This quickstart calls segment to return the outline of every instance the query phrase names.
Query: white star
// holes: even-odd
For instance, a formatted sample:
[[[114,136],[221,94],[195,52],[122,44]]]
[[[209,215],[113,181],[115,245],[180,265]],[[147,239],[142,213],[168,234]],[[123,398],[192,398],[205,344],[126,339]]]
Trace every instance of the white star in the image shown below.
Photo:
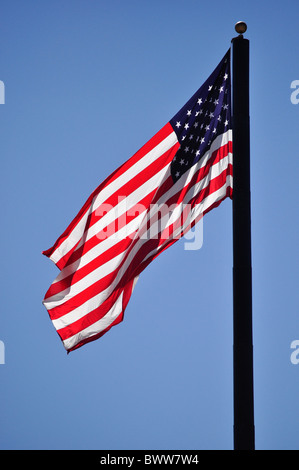
[[[184,136],[183,135],[182,140],[185,140],[186,136]]]
[[[222,91],[223,93],[224,88],[222,85],[219,89],[220,94]]]
[[[193,139],[193,135],[190,135],[189,140],[192,140]]]
[[[218,105],[219,101],[219,99],[215,99],[214,101],[214,105]]]
[[[187,113],[188,116],[190,116],[192,112],[191,110],[188,110]]]
[[[177,128],[181,127],[181,123],[180,122],[176,122],[176,126]]]
[[[179,177],[180,173],[178,172],[176,172],[175,176],[178,177]]]
[[[201,105],[200,104],[202,103],[202,99],[200,97],[197,102],[197,104]]]
[[[215,127],[213,130],[213,133],[216,133],[217,131],[217,129]]]
[[[224,79],[225,81],[228,77],[228,76],[225,72]]]
[[[196,156],[199,156],[200,155],[200,151],[198,150],[197,149]]]
[[[205,129],[206,131],[210,129],[210,126],[208,125],[204,127],[206,128]]]
[[[218,121],[221,121],[222,119],[220,115],[218,117]]]
[[[189,124],[188,123],[184,125],[184,128],[187,130],[189,128]]]
[[[180,161],[180,165],[184,164],[184,159],[181,159]]]
[[[221,107],[225,110],[229,109],[228,108],[228,104],[225,104]]]
[[[209,116],[211,118],[215,117],[213,116],[215,115],[211,112]]]
[[[199,127],[198,126],[198,122],[195,122],[194,125],[195,128]]]
[[[211,84],[208,89],[208,91],[211,91],[213,87]]]
[[[189,148],[187,145],[184,150],[187,154],[189,152]]]
[[[205,142],[205,138],[203,136],[200,140],[201,144],[204,142]]]
[[[229,122],[228,121],[227,119],[224,124],[226,125],[224,126],[227,126]]]

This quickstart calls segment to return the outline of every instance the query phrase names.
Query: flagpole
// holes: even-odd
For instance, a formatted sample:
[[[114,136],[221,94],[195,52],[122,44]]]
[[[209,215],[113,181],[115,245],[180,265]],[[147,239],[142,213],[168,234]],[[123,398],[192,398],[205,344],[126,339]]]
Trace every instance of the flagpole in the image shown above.
[[[234,26],[239,35],[232,40],[233,53],[232,57],[233,87],[233,337],[234,343],[233,348],[234,372],[234,450],[255,450],[254,412],[253,361],[252,326],[252,276],[251,253],[251,214],[250,191],[250,134],[249,111],[249,40],[244,38],[243,33],[248,29],[244,22],[239,22]]]

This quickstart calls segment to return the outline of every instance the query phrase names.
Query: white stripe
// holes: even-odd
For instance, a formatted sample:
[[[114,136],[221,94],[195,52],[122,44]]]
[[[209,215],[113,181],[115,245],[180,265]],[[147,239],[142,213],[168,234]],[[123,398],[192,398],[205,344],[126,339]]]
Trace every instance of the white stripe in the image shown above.
[[[144,236],[145,230],[148,220],[156,215],[159,210],[164,204],[166,205],[170,198],[183,190],[183,188],[189,184],[193,177],[199,170],[207,165],[210,158],[215,150],[227,144],[228,140],[231,135],[231,131],[229,131],[216,139],[208,152],[187,172],[184,179],[184,175],[166,192],[162,195],[155,205],[152,207],[143,223],[140,227],[137,236],[140,238],[150,238],[149,235]],[[211,167],[207,176],[191,187],[181,203],[185,204],[200,191],[209,185],[210,180],[220,175],[227,167],[229,163],[232,163],[232,154],[228,152],[228,155],[213,165]],[[151,227],[148,231],[150,234]]]
[[[122,311],[123,291],[112,307],[105,316],[93,324],[74,335],[63,341],[64,346],[68,350],[75,346],[78,343],[83,340],[91,337],[99,333],[104,330],[113,323],[114,320],[119,316]]]
[[[139,238],[138,242],[136,243],[126,259],[125,263],[121,266],[115,279],[111,285],[113,288],[119,281],[124,274],[136,254],[143,244],[147,242],[149,238],[144,237],[145,230],[147,223],[148,218],[146,216],[144,221],[137,233],[136,232],[135,238]],[[223,170],[220,163],[213,165],[214,170],[214,176],[218,176]],[[205,178],[201,189],[204,189],[209,184],[210,180],[209,178]],[[197,170],[206,160],[204,158],[198,162],[195,166],[197,166]],[[156,204],[154,207],[154,211],[159,209]],[[168,199],[164,199],[163,196],[163,200],[167,202]],[[224,142],[220,138],[219,141]],[[176,182],[179,183],[180,179]],[[222,171],[219,171],[220,167]],[[174,191],[174,195],[175,193],[178,191]],[[229,159],[226,160],[229,162]],[[215,149],[211,150],[214,151]]]
[[[180,218],[185,205],[192,199],[192,197],[204,189],[210,184],[211,174],[212,174],[214,178],[220,175],[227,167],[231,160],[231,154],[230,154],[219,162],[211,167],[208,176],[190,188],[185,198],[176,208],[171,218],[170,222],[168,213],[158,221],[160,222],[154,222],[147,231],[147,227],[148,217],[144,222],[137,235],[139,239],[131,251],[126,261],[119,271],[122,275],[132,261],[134,257],[140,249],[150,238],[154,238],[157,234],[164,230],[173,222],[173,218],[179,219]],[[153,209],[151,216],[152,218],[159,210],[159,204],[161,208],[160,200]],[[198,204],[198,209],[197,214],[200,214],[201,207],[205,207],[202,202]],[[226,160],[226,167],[223,168],[222,160]],[[167,202],[168,198],[164,200],[163,196],[163,203]],[[226,183],[223,187],[226,192]],[[208,195],[205,199],[209,199]]]
[[[81,341],[91,337],[98,334],[102,331],[109,327],[122,311],[123,309],[122,301],[123,301],[123,290],[121,294],[111,308],[104,317],[99,320],[88,327],[82,330],[78,333],[74,335],[63,341],[63,343],[66,349],[69,350]],[[136,276],[133,281],[132,293],[134,289],[138,280],[139,276]]]
[[[58,330],[67,326],[80,319],[101,305],[109,296],[113,288],[116,281],[102,292],[89,299],[81,305],[67,314],[53,321],[54,326]],[[227,181],[224,186],[204,199],[201,203],[196,205],[193,211],[193,215],[186,222],[186,227],[190,224],[211,205],[218,200],[222,199],[226,192],[226,188],[230,185],[232,185],[232,177],[228,175]],[[160,250],[167,241],[156,249],[152,250],[144,259],[145,260],[149,258],[154,252]],[[174,238],[180,234],[174,234]],[[139,250],[141,245],[139,244],[137,251]],[[177,229],[181,232],[182,228]],[[133,257],[137,254],[134,252]]]
[[[149,152],[126,171],[108,185],[99,193],[95,199],[94,204],[93,210],[95,210],[126,183],[131,180],[152,163],[159,158],[174,146],[178,141],[175,132],[172,132]]]
[[[88,217],[91,212],[89,208],[73,229],[68,236],[61,245],[57,247],[55,251],[51,254],[50,258],[55,264],[76,245],[81,238],[84,232],[84,228]]]
[[[116,256],[89,273],[83,278],[74,284],[60,292],[42,301],[48,310],[50,310],[66,302],[72,298],[100,280],[107,275],[113,272],[120,264],[126,252],[122,252]]]
[[[126,211],[130,210],[144,198],[154,190],[158,188],[161,183],[169,165],[168,165],[154,175],[144,183],[140,186],[128,196],[122,199],[119,203],[114,206],[113,210],[110,210],[108,213],[101,217],[99,213],[100,220],[91,226],[88,231],[86,236],[84,236],[76,248],[76,250],[80,248],[83,244],[94,236],[98,234],[117,219],[126,213]],[[120,193],[120,197],[122,196]]]
[[[89,301],[86,302],[71,312],[57,320],[57,327],[63,327],[72,323],[85,315],[101,304],[110,294],[117,283],[124,273],[139,249],[148,239],[143,237],[134,247],[125,263],[119,271],[115,279],[109,287],[92,298],[90,305],[86,305]],[[230,155],[221,160],[216,164],[211,167],[209,175],[201,181],[188,190],[188,195],[190,198],[209,184],[211,177],[217,177],[226,168],[231,159],[231,153]],[[91,273],[81,280],[83,281],[87,276],[88,285],[79,281],[75,285],[72,295],[67,295],[68,289],[46,300],[46,302],[51,302],[56,299],[57,302],[52,303],[51,308],[63,303],[74,295],[82,290],[80,287],[81,285],[85,288],[98,280],[97,276],[94,278]],[[120,263],[122,258],[120,254],[119,258],[117,257],[113,258],[113,263],[109,264],[109,262],[95,270],[101,277],[114,271]],[[198,171],[200,165],[206,164],[207,157],[205,156],[195,165]],[[141,237],[145,232],[144,228],[147,224],[142,224],[138,233],[138,237]],[[203,201],[198,208],[195,217],[197,217],[200,210],[205,211]],[[185,199],[181,205],[181,210],[183,210],[182,205],[190,199]],[[167,193],[167,199],[162,198],[167,201],[170,195]],[[60,297],[65,294],[67,294],[65,298]],[[154,237],[153,231],[149,234]],[[176,183],[177,185],[180,180]]]
[[[83,278],[66,289],[48,298],[44,301],[44,305],[47,305],[47,308],[51,309],[65,302],[77,294],[96,282],[100,279],[114,270],[120,263],[124,256],[123,252],[122,254],[107,262],[88,274]],[[144,197],[159,186],[169,166],[168,165],[142,185],[127,198],[128,202],[127,210],[133,207]],[[101,223],[102,219],[100,221],[92,226],[87,235],[78,247],[83,243],[99,232],[98,228]],[[124,210],[126,204],[122,201],[122,205]],[[118,213],[118,217],[122,214]],[[126,209],[122,212],[125,213]]]
[[[127,182],[131,180],[135,176],[166,152],[178,142],[175,132],[173,132],[125,172],[106,186],[103,189],[94,199],[89,209],[86,213],[74,228],[66,240],[61,243],[53,253],[50,258],[56,263],[72,249],[80,240],[84,233],[84,229],[88,215],[94,211],[113,194]]]
[[[193,177],[199,170],[207,165],[209,160],[214,152],[225,145],[232,140],[232,132],[233,131],[229,130],[215,139],[210,148],[202,157],[198,162],[189,169],[168,191],[161,195],[156,207],[153,208],[153,212],[150,212],[149,217],[155,212],[157,206],[166,203],[171,198],[176,194],[182,191],[185,186],[188,186]],[[232,154],[228,153],[229,157],[229,163],[232,163]],[[221,164],[221,160],[215,165],[212,166],[214,167]],[[213,177],[217,176],[218,173],[214,173]],[[221,174],[222,169],[218,174]],[[209,180],[209,173],[207,177]],[[201,180],[200,182],[197,184],[201,184]],[[193,189],[191,188],[189,191]]]
[[[71,264],[66,266],[59,274],[53,282],[54,283],[58,282],[65,278],[76,271],[80,269],[96,258],[115,245],[121,240],[125,238],[137,230],[141,223],[145,214],[146,210],[139,214],[132,220],[127,224],[117,231],[112,235],[104,240],[103,240],[81,256],[78,260]]]
[[[188,232],[191,227],[190,226],[195,220],[199,219],[202,215],[210,206],[219,201],[225,197],[227,188],[232,187],[233,181],[233,177],[228,174],[225,184],[220,188],[216,191],[210,194],[200,203],[195,205],[190,216],[186,222],[184,227],[178,227],[176,231],[173,232],[172,239],[179,237],[183,230],[182,237]],[[163,243],[153,250],[146,255],[142,262],[146,261],[146,260],[159,251],[167,244],[168,240],[166,239]],[[189,227],[188,231],[186,229]]]

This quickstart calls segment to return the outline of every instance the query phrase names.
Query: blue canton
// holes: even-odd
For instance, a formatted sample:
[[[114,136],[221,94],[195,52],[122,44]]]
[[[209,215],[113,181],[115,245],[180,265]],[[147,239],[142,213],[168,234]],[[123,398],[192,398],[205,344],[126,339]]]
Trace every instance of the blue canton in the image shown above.
[[[204,154],[208,151],[216,137],[221,134],[232,128],[231,123],[231,90],[230,67],[230,49],[217,67],[207,80],[186,104],[170,121],[179,141],[180,147],[171,163],[171,173],[174,183],[188,170],[201,159]]]

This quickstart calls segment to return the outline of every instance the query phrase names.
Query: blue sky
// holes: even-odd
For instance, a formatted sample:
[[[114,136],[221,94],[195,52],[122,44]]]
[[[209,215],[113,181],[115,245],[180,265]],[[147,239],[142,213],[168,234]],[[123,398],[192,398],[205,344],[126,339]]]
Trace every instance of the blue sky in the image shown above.
[[[129,0],[19,1],[2,1],[0,79],[5,83],[5,104],[0,106],[1,125],[2,281],[0,339],[5,346],[5,364],[0,364],[1,397],[0,406],[0,449],[233,449],[232,304],[232,208],[229,199],[205,217],[203,228],[203,247],[196,251],[185,251],[183,239],[158,257],[141,275],[127,308],[124,321],[99,340],[67,355],[42,303],[46,291],[58,272],[57,267],[40,253],[52,245],[100,182],[134,153],[180,109],[211,73],[230,46],[236,21],[243,20],[249,25],[246,37],[250,39],[250,80],[254,372],[256,449],[299,449],[299,365],[291,363],[291,343],[299,338],[298,303],[298,188],[299,106],[291,103],[291,82],[299,79],[298,1],[240,1],[214,2],[154,0],[140,2]]]

